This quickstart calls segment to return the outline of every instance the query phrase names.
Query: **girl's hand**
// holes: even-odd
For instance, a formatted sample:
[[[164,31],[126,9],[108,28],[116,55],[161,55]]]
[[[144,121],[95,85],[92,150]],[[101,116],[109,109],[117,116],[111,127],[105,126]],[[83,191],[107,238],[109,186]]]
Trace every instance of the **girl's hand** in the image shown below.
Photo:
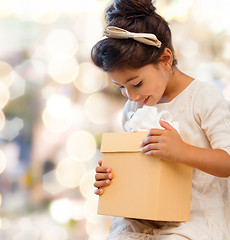
[[[160,123],[164,130],[160,129],[151,129],[149,132],[148,136],[142,141],[141,146],[142,147],[141,152],[145,153],[146,155],[151,156],[158,157],[165,160],[180,162],[183,162],[183,157],[186,153],[187,144],[182,140],[176,129],[175,129],[168,123],[164,121],[160,120]]]
[[[109,186],[111,182],[112,178],[111,169],[106,167],[102,166],[102,162],[101,159],[98,163],[99,165],[96,169],[96,173],[95,177],[96,181],[95,181],[94,185],[97,189],[95,190],[95,194],[100,195],[104,194],[103,193],[103,187]]]

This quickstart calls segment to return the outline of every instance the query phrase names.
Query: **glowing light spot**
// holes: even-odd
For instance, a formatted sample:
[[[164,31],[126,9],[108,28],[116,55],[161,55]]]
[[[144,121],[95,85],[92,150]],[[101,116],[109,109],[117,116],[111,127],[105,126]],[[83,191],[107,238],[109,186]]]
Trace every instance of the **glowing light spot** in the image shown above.
[[[47,11],[43,13],[38,16],[35,20],[36,21],[39,23],[44,24],[49,24],[55,22],[58,18],[58,13],[51,11]]]
[[[5,17],[9,16],[12,12],[11,5],[12,4],[11,1],[10,1],[4,0],[6,1],[1,1],[0,4],[0,15],[1,17]]]
[[[72,215],[72,219],[78,221],[84,219],[84,213],[83,202],[79,201],[74,201],[73,204]]]
[[[0,228],[3,230],[7,230],[11,228],[9,227],[12,227],[11,223],[8,219],[3,217],[4,218],[0,218]]]
[[[53,57],[57,56],[57,52],[58,54],[58,56],[74,56],[78,48],[78,45],[77,40],[73,33],[71,31],[64,29],[59,29],[52,31],[48,36],[46,40],[46,48],[49,56]]]
[[[26,60],[19,65],[14,68],[17,73],[22,77],[33,83],[40,85],[44,82],[46,75],[46,66],[44,63],[44,62],[37,60]]]
[[[8,102],[9,101],[9,97],[10,97],[9,91],[7,87],[7,86],[0,82],[0,109],[4,108]]]
[[[6,168],[6,159],[5,155],[1,149],[0,151],[0,175]]]
[[[104,216],[103,215],[102,223],[103,221],[102,225],[99,221],[99,223],[95,223],[88,221],[86,223],[86,230],[87,234],[91,237],[88,239],[92,240],[95,240],[106,239],[106,236],[108,236],[110,227],[112,222],[112,217]]]
[[[56,88],[50,84],[51,85],[48,85],[41,90],[42,96],[44,99],[47,99],[51,96],[56,94]]]
[[[108,237],[108,232],[105,231],[105,229],[99,228],[100,229],[95,229],[90,235],[89,239],[87,240],[97,240],[106,239],[107,235]]]
[[[40,0],[39,2],[37,1],[33,1],[30,3],[30,7],[28,12],[27,15],[29,15],[30,19],[43,24],[49,24],[53,22],[58,19],[58,15],[56,12],[52,11],[50,1],[44,0]],[[27,4],[28,6],[28,3]]]
[[[72,111],[73,113],[73,121],[76,127],[78,124],[78,126],[82,126],[82,125],[86,124],[85,117],[84,108],[83,110],[82,105],[78,104],[80,105],[75,104],[73,107]]]
[[[52,9],[55,11],[63,13],[70,13],[74,12],[76,15],[76,11],[78,13],[88,13],[93,11],[95,15],[95,9],[101,5],[97,4],[96,4],[94,0],[83,0],[85,1],[77,0],[69,0],[67,5],[67,2],[61,0],[57,1],[58,0],[52,0],[53,4],[52,5]],[[98,10],[97,8],[97,10],[96,13]]]
[[[54,118],[50,113],[47,108],[45,108],[42,115],[43,122],[47,129],[48,129],[53,132],[57,132],[57,133],[66,131],[67,130],[71,127],[72,124],[71,111],[66,115],[61,116],[63,117],[57,118],[55,117],[62,115],[60,111],[60,115],[55,110],[52,110],[52,114],[53,114],[57,113],[57,114]]]
[[[20,131],[23,129],[24,125],[24,123],[22,119],[18,118],[17,117],[12,119],[13,120],[8,120],[4,121],[4,117],[3,114],[1,118],[3,119],[4,123],[1,124],[6,124],[0,133],[0,137],[5,139],[9,141],[11,141],[16,137],[18,136]],[[1,113],[0,115],[1,117]]]
[[[0,131],[5,127],[6,121],[4,113],[1,109],[0,111]]]
[[[68,138],[66,146],[67,152],[71,158],[76,159],[74,160],[82,162],[87,161],[93,157],[95,155],[96,151],[96,143],[94,138],[89,132],[83,131],[79,131],[75,132]]]
[[[5,86],[10,87],[14,81],[15,77],[15,76],[14,72],[12,68],[8,63],[4,62],[1,62],[0,60],[0,82],[4,84]]]
[[[48,70],[50,75],[53,79],[55,81],[61,84],[67,84],[74,81],[76,78],[78,74],[79,69],[78,64],[75,58],[66,56],[68,57],[60,57],[62,58],[57,57],[52,59],[49,64],[49,70]]]
[[[97,223],[103,223],[103,216],[98,215],[97,213],[98,199],[90,199],[92,200],[87,199],[84,205],[84,212],[88,222],[99,224]]]
[[[29,237],[34,240],[39,240],[39,230],[33,225],[31,220],[28,218],[22,218],[19,220],[20,232],[16,234],[13,238],[13,240],[20,240],[27,239],[29,235]]]
[[[46,110],[48,111],[49,115],[53,117],[55,119],[59,119],[63,118],[63,115],[68,115],[71,108],[71,103],[70,99],[64,96],[58,95],[53,95],[48,99],[47,104]]]
[[[52,8],[50,0],[42,0],[38,1],[34,0],[30,0],[28,3],[26,0],[22,0],[18,1],[14,1],[13,6],[12,6],[15,13],[16,14],[23,19],[28,19],[28,18],[34,21],[36,21],[43,24],[46,24],[54,22],[57,18],[58,16],[59,15],[50,8]]]
[[[177,0],[168,2],[163,1],[159,1],[157,4],[158,6],[156,7],[160,9],[160,14],[166,17],[164,18],[168,21],[175,20],[180,21],[184,21],[186,20],[188,16],[188,12],[193,3],[192,0],[185,0],[187,1],[180,0]]]
[[[41,16],[48,11],[48,8],[49,4],[47,4],[47,1],[43,0],[38,1],[40,2],[36,1],[31,1],[29,5],[29,11],[28,13],[34,20],[39,19],[40,15]]]
[[[105,73],[104,73],[93,65],[92,63],[86,63],[88,62],[80,64],[79,69],[79,74],[77,78],[74,82],[75,87],[80,91],[84,93],[91,93],[99,91],[104,88],[108,85],[107,77],[106,77]]]
[[[80,191],[83,196],[87,199],[97,198],[96,197],[96,195],[94,193],[95,189],[94,185],[95,177],[95,170],[93,169],[85,173],[81,180],[80,185]]]
[[[22,78],[17,74],[15,74],[15,80],[12,85],[9,89],[10,91],[10,99],[13,100],[14,100],[24,95],[25,93],[25,86],[26,84],[24,79]]]
[[[79,186],[81,178],[85,172],[85,167],[83,164],[79,163],[74,160],[66,158],[67,159],[65,159],[58,163],[56,170],[56,176],[58,181],[61,185],[66,187],[69,188],[75,188],[78,186]]]
[[[111,113],[110,106],[109,108],[108,100],[103,93],[97,93],[88,97],[88,98],[85,104],[85,111],[87,115],[90,120],[91,121],[96,124],[105,124],[109,121],[109,117]]]
[[[66,240],[68,239],[68,235],[67,230],[63,227],[59,226],[55,226],[55,227],[50,228],[52,229],[47,229],[42,235],[41,240],[49,240],[53,239],[58,240]]]
[[[50,206],[50,208],[49,210],[51,215],[54,220],[60,223],[66,223],[70,221],[72,213],[72,204],[70,200],[66,199],[60,199],[53,201]]]
[[[23,16],[26,15],[26,11],[27,7],[26,1],[14,1],[13,8],[14,13],[19,16]]]

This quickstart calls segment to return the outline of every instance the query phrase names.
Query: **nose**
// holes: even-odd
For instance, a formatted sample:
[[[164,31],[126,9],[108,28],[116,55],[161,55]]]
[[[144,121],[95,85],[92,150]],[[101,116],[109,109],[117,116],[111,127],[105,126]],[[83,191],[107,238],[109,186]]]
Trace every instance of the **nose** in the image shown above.
[[[131,101],[136,101],[138,99],[138,95],[134,92],[135,91],[129,90],[125,88],[123,92],[123,95],[127,97],[129,97],[127,98]]]

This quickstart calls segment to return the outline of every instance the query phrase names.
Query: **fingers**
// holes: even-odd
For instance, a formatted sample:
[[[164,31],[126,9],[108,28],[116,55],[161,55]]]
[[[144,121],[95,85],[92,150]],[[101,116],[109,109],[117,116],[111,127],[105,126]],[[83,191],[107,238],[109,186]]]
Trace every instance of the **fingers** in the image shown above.
[[[108,178],[107,180],[95,181],[94,185],[96,188],[100,188],[105,187],[110,185],[111,182]]]
[[[145,155],[155,157],[160,157],[159,150],[152,150],[145,152]]]
[[[164,130],[158,129],[151,129],[149,132],[148,136],[141,142],[141,152],[149,156],[156,156],[159,149],[159,144],[161,135]]]
[[[156,143],[158,143],[163,139],[161,138],[167,134],[167,131],[164,130],[169,130],[170,128],[170,131],[176,131],[171,125],[166,122],[161,120],[160,122],[162,122],[162,128],[164,125],[165,129],[155,129],[155,128],[150,130],[147,136],[141,143],[141,147],[143,147],[149,144]]]
[[[95,194],[98,195],[102,195],[104,191],[103,188],[104,187],[109,186],[111,184],[111,180],[113,176],[112,177],[111,169],[107,167],[102,166],[102,162],[101,160],[97,163],[100,165],[96,168],[95,181],[94,185],[97,189],[95,190]]]
[[[143,147],[149,144],[156,143],[158,143],[160,139],[160,135],[156,135],[158,136],[147,136],[141,143],[141,147]]]
[[[97,167],[96,168],[96,173],[110,173],[111,171],[111,169],[103,166],[99,166]]]
[[[104,191],[103,188],[104,187],[109,186],[111,184],[111,180],[107,179],[105,180],[95,181],[94,185],[97,189],[95,190],[95,194],[98,195],[102,195]]]
[[[99,189],[96,189],[94,193],[97,195],[102,195],[104,191],[102,188],[97,188]]]
[[[154,156],[159,150],[159,144],[157,143],[151,143],[153,144],[149,144],[145,146],[141,149],[141,152],[147,154],[145,155],[150,155]]]
[[[159,122],[161,126],[162,127],[166,130],[173,131],[175,131],[175,128],[168,123],[168,122],[161,120]]]
[[[147,137],[150,136],[158,136],[162,135],[162,133],[166,130],[162,129],[153,128],[152,130],[151,128],[147,136]]]
[[[141,152],[147,152],[151,150],[158,150],[159,149],[158,145],[160,144],[156,143],[150,143],[152,144],[148,144],[141,149]]]
[[[96,181],[104,180],[109,179],[111,180],[112,178],[112,174],[110,173],[96,173],[95,178]]]
[[[152,156],[157,156],[159,152],[159,144],[161,140],[162,135],[165,130],[159,129],[151,129],[148,134],[146,138],[141,142],[141,152],[145,154],[145,155]]]

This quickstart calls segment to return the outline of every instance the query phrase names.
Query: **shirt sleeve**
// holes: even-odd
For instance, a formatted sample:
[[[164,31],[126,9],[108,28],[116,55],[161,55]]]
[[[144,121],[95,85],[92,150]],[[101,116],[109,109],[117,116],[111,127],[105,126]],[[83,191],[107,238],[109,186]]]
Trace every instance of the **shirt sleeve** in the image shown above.
[[[209,84],[205,84],[199,90],[197,97],[196,104],[194,104],[195,109],[193,110],[198,113],[196,117],[199,122],[201,127],[208,139],[212,148],[215,149],[222,149],[226,151],[230,156],[230,103],[224,97],[220,90],[213,86]]]

